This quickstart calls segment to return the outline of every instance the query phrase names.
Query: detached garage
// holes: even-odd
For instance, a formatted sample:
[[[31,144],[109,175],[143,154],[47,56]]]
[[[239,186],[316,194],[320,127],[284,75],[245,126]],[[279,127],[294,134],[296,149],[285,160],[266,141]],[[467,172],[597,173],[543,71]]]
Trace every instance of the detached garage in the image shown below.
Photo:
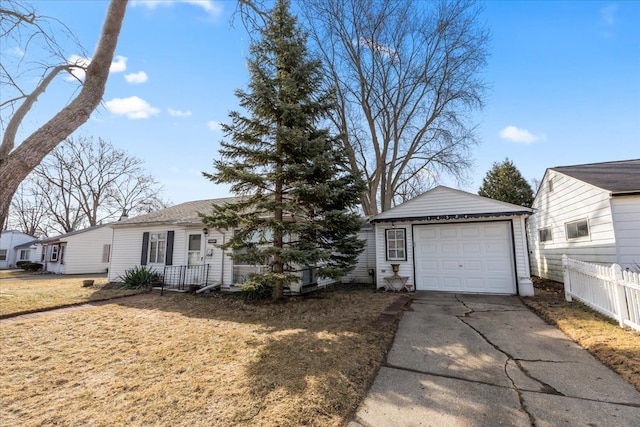
[[[532,213],[531,209],[490,199],[444,186],[440,186],[372,218],[371,223],[375,225],[377,278],[378,287],[399,288],[398,283],[405,289],[473,293],[533,295],[525,233],[525,219]]]

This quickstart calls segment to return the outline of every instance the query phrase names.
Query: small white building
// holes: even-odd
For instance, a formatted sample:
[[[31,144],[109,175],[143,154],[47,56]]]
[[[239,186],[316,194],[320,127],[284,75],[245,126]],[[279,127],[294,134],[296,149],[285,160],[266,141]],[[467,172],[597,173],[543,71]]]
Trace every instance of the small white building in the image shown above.
[[[532,274],[558,281],[563,281],[562,255],[587,262],[605,264],[617,263],[624,269],[640,269],[640,159],[630,160],[548,168],[545,173],[533,203],[534,214],[529,218],[527,225]]]
[[[92,227],[37,241],[39,259],[38,262],[42,263],[44,271],[59,274],[76,274],[103,273],[107,272],[109,264],[113,231],[109,223]]]
[[[15,268],[18,261],[36,261],[35,252],[32,247],[32,242],[36,241],[35,237],[16,230],[3,230],[0,236],[0,269]]]
[[[439,186],[402,204],[373,217],[370,221],[375,226],[376,250],[376,281],[378,287],[401,285],[409,290],[425,290],[455,292],[533,295],[533,286],[530,279],[529,262],[525,234],[525,220],[531,213],[531,209],[491,199],[443,186]],[[394,275],[394,265],[398,270]]]

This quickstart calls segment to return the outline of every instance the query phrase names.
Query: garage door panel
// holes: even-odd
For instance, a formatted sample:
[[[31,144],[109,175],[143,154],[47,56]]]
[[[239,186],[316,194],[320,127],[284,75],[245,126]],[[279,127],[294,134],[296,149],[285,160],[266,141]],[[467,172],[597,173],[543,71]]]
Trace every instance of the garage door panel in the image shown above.
[[[515,293],[515,278],[513,262],[513,249],[509,222],[477,223],[418,226],[414,227],[415,245],[414,257],[416,276],[415,281],[417,290],[438,290],[456,292],[477,292],[511,294]]]

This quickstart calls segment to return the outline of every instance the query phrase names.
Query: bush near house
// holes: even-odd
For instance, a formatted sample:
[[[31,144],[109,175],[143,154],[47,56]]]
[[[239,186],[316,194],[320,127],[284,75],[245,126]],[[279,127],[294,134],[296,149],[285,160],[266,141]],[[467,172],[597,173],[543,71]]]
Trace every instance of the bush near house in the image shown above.
[[[29,261],[18,261],[16,264],[17,267],[26,271],[31,271],[33,272],[41,270],[43,266],[41,263],[36,263]]]
[[[162,275],[154,271],[150,268],[146,266],[138,266],[125,270],[123,275],[119,276],[119,280],[123,283],[123,287],[129,289],[149,289],[155,284],[162,282]]]

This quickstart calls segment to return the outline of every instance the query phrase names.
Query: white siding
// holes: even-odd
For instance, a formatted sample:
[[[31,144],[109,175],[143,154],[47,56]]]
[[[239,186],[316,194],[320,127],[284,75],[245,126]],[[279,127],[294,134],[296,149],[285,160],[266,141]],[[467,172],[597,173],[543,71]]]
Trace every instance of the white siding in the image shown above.
[[[617,263],[624,269],[628,268],[632,270],[636,270],[640,269],[640,196],[634,196],[614,197],[611,202],[613,219],[615,226],[617,253]]]
[[[411,223],[407,222],[398,222],[393,224],[387,223],[375,223],[376,255],[376,284],[377,288],[382,288],[385,284],[384,278],[393,275],[391,264],[399,264],[398,276],[409,276],[407,284],[413,286],[414,282],[413,253],[413,249],[412,230]],[[406,261],[388,261],[386,255],[386,229],[405,229],[407,257]]]
[[[391,264],[400,264],[398,275],[410,277],[406,283],[413,286],[415,282],[414,273],[414,255],[413,230],[412,225],[442,224],[442,221],[422,221],[418,222],[395,222],[394,227],[389,223],[375,223],[376,249],[376,279],[377,287],[380,288],[384,286],[384,277],[393,275],[391,268]],[[517,282],[518,289],[520,294],[526,295],[531,293],[530,284],[530,274],[526,242],[524,228],[524,217],[519,216],[510,220],[510,226],[512,227],[515,262],[515,275]],[[385,230],[393,228],[406,228],[407,248],[407,261],[386,261],[386,254]],[[479,222],[486,222],[486,219],[476,221],[460,220],[447,222],[454,223]]]
[[[6,250],[6,260],[0,261],[0,269],[13,268],[15,267],[16,257],[16,252],[14,249],[15,246],[34,240],[34,237],[15,230],[3,230],[0,236],[0,249]]]
[[[360,254],[358,261],[353,271],[351,271],[348,275],[340,280],[344,283],[372,283],[375,278],[369,275],[369,269],[376,271],[376,243],[375,232],[372,226],[366,223],[358,235],[360,239],[365,241],[365,247],[364,252]]]
[[[616,263],[616,248],[609,194],[608,192],[553,170],[547,170],[533,204],[534,213],[528,220],[527,231],[529,242],[532,274],[558,281],[563,281],[561,258],[564,253],[573,258],[588,262],[599,263]],[[589,225],[589,236],[584,238],[566,239],[565,223],[586,218]],[[538,230],[551,227],[553,241],[539,242]],[[548,180],[553,180],[553,191],[549,192]]]
[[[104,245],[111,245],[113,231],[111,227],[106,226],[69,236],[63,240],[67,241],[64,256],[64,271],[59,271],[68,274],[104,273],[108,270],[109,262],[102,262]]]
[[[118,281],[119,276],[123,275],[126,270],[140,265],[142,249],[143,233],[148,232],[174,231],[174,241],[172,266],[187,266],[188,244],[188,234],[202,234],[203,262],[209,265],[208,284],[221,284],[226,287],[230,286],[232,279],[232,260],[216,245],[224,243],[226,237],[219,231],[211,229],[206,237],[202,232],[202,227],[188,228],[173,226],[140,226],[136,227],[118,227],[114,229],[111,259],[109,271],[109,281]],[[165,264],[148,264],[158,272],[163,275]],[[208,254],[211,249],[211,255]]]
[[[411,218],[444,215],[449,215],[482,214],[512,212],[528,211],[528,208],[499,201],[443,186],[439,186],[420,195],[406,202],[380,214],[375,217],[376,220],[380,220],[394,218]]]

